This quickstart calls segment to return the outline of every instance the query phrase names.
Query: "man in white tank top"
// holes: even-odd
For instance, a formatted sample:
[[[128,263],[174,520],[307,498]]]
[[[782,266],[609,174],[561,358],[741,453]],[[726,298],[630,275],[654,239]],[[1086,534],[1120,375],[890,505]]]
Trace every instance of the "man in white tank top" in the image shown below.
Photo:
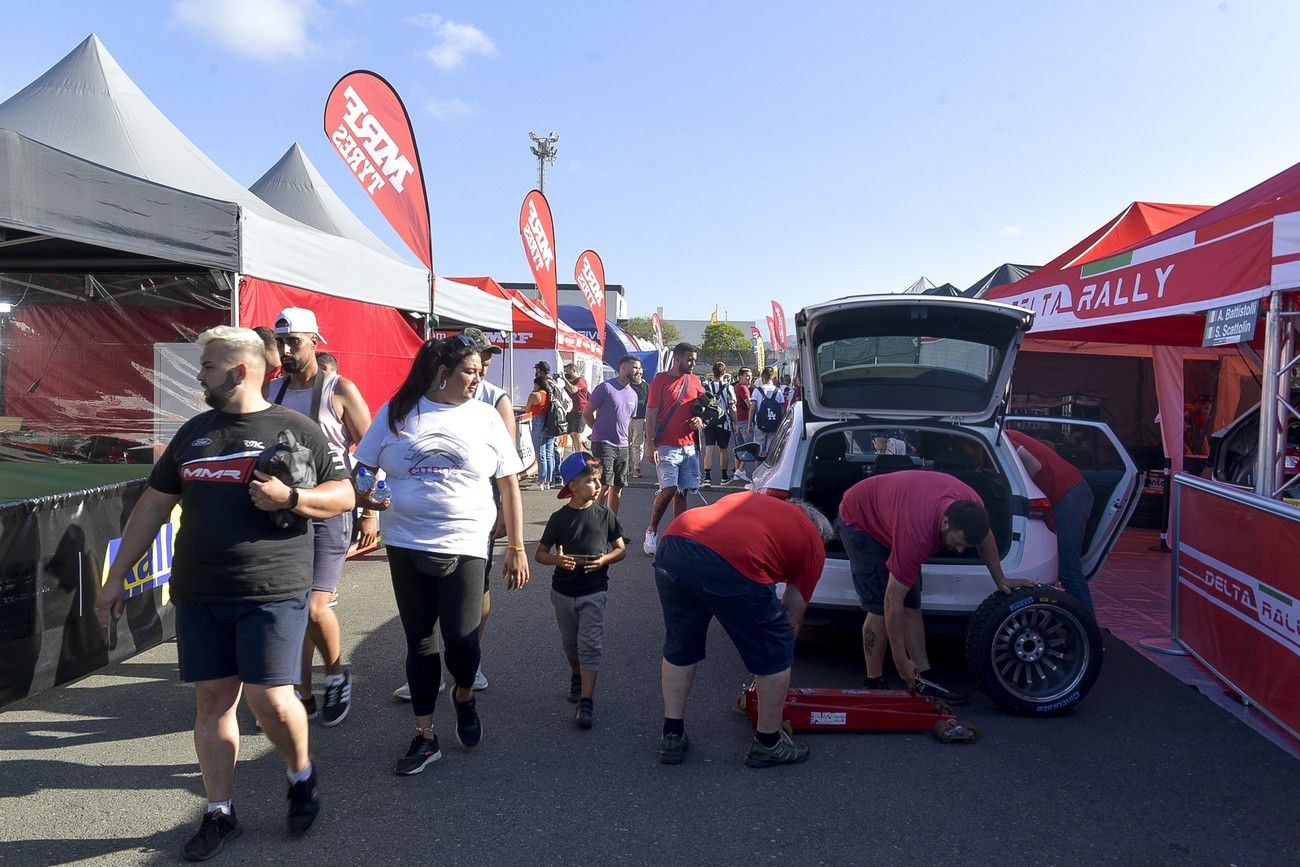
[[[351,470],[351,447],[365,435],[371,423],[371,413],[357,386],[348,379],[321,370],[316,357],[316,347],[326,342],[320,334],[314,312],[305,308],[287,308],[278,315],[274,330],[281,357],[282,376],[268,383],[267,399],[307,415],[321,427],[337,464]],[[338,618],[330,603],[336,592],[352,537],[352,513],[348,512],[327,520],[312,521],[315,538],[314,580],[310,597],[310,617],[304,641],[302,674],[298,692],[311,719],[318,714],[312,686],[312,669],[315,651],[320,650],[327,676],[323,707],[319,713],[325,726],[337,725],[349,714],[351,698],[350,674],[341,661],[341,639]],[[377,515],[363,511],[359,528],[363,547],[374,543],[377,533]]]

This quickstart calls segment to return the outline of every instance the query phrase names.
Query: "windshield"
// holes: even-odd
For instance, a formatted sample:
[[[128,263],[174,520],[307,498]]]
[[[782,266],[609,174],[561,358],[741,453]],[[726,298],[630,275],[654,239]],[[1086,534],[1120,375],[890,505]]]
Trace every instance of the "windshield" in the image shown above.
[[[823,402],[836,406],[876,406],[934,412],[966,412],[978,410],[986,403],[989,391],[1001,368],[1002,351],[989,343],[973,340],[922,334],[912,336],[851,336],[821,342],[816,353],[817,375]],[[906,395],[896,389],[906,386]]]

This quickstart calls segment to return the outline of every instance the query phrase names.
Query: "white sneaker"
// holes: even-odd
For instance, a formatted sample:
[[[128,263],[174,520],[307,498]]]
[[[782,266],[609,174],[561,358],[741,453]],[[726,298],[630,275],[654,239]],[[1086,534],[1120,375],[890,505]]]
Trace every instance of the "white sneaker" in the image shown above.
[[[475,680],[471,690],[478,691],[484,690],[488,687],[489,683],[480,666],[476,674]]]
[[[397,700],[404,701],[411,701],[411,695],[409,683],[405,683],[393,692],[392,697]],[[438,691],[443,693],[446,689],[446,681],[440,680]]]
[[[657,550],[657,534],[647,528],[643,543],[643,552],[647,555],[654,555]]]
[[[739,480],[747,483],[752,481],[749,475],[743,470],[738,470],[732,476],[733,480]]]

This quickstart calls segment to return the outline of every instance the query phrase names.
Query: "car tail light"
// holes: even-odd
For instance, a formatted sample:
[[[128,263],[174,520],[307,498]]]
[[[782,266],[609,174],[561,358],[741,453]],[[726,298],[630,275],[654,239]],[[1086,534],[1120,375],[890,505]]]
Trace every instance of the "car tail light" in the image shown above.
[[[760,490],[762,494],[782,500],[789,500],[790,496],[789,491],[785,489],[767,487]]]
[[[1029,500],[1028,513],[1030,518],[1036,518],[1042,520],[1046,520],[1051,513],[1052,509],[1050,500],[1046,498],[1037,498]]]

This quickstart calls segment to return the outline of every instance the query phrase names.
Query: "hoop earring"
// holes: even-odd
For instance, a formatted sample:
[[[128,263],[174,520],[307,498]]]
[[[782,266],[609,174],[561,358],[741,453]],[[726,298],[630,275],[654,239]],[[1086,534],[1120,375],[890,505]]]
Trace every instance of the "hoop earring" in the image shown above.
[[[437,387],[437,390],[442,391],[446,386],[447,382],[444,378]]]

